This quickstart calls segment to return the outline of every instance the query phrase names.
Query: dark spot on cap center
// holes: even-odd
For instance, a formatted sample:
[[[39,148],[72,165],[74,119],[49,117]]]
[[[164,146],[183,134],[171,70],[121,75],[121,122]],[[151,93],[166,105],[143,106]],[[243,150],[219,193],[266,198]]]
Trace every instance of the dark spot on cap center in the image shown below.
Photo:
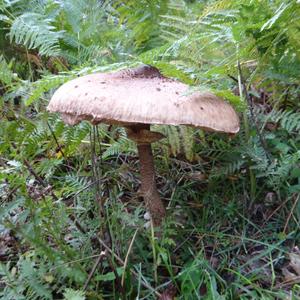
[[[204,108],[202,107],[199,108],[202,110],[204,110]]]
[[[78,85],[75,85],[75,88],[78,88]]]

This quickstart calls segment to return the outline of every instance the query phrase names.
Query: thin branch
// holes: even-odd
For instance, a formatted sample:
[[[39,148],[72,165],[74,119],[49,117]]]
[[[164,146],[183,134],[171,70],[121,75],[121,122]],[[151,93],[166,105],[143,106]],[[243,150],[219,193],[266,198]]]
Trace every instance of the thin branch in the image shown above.
[[[238,79],[233,76],[229,74],[227,74],[227,76],[237,83],[238,83]]]
[[[295,200],[288,216],[284,227],[283,232],[286,233],[287,227],[291,217],[298,202],[300,195],[299,193]]]
[[[54,132],[48,121],[47,120],[47,124],[53,138],[58,148],[58,149],[61,153],[64,159],[66,160],[66,158],[61,146],[58,141]]]
[[[125,276],[125,270],[127,266],[128,262],[129,255],[130,253],[134,242],[139,229],[140,228],[137,228],[133,236],[131,241],[125,258],[124,264],[123,268],[124,266],[124,272],[122,276],[121,285],[124,286]]]
[[[285,198],[287,199],[283,201],[285,202],[283,202],[275,209],[273,209],[275,210],[271,212],[269,216],[267,216],[267,217],[263,224],[264,225],[270,220],[272,216],[284,206],[290,199],[291,198]]]
[[[87,279],[83,287],[84,292],[87,289],[88,285],[92,278],[98,266],[103,259],[107,254],[107,250],[103,251],[102,250],[98,257],[90,273],[89,274]]]
[[[252,122],[253,123],[255,127],[261,144],[264,150],[268,160],[271,162],[272,160],[272,158],[268,150],[268,148],[266,142],[259,129],[258,125],[256,121],[255,115],[254,113],[253,102],[248,92],[243,76],[240,63],[238,60],[238,70],[241,81],[246,100],[247,100],[248,106],[250,110],[250,115]]]
[[[26,159],[24,159],[24,163],[30,173],[43,187],[47,187],[48,186],[42,178],[38,175],[30,164]],[[56,195],[55,198],[57,198]]]

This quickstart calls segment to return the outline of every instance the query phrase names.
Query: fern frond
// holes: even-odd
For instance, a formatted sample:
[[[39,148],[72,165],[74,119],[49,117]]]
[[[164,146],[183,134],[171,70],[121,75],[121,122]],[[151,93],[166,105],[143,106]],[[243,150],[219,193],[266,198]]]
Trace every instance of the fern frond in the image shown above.
[[[37,13],[32,12],[28,13],[25,13],[16,18],[11,26],[9,35],[10,37],[10,42],[14,41],[18,44],[22,44],[29,49],[34,49],[38,50],[40,55],[51,56],[56,56],[60,53],[59,43],[59,39],[61,38],[63,31],[56,31],[55,26],[51,25],[52,19],[46,19],[44,15]]]
[[[66,289],[63,295],[64,295],[64,300],[84,300],[86,299],[84,291],[71,289],[72,288],[66,288]]]
[[[165,131],[166,129],[168,143],[170,151],[170,152],[173,156],[177,156],[181,151],[180,134],[179,136],[178,128],[175,126],[164,126]]]
[[[180,126],[179,128],[181,137],[181,141],[183,149],[184,154],[186,158],[190,161],[193,161],[195,156],[194,146],[195,144],[194,133],[195,135],[195,129],[191,127],[187,126]]]
[[[38,100],[47,92],[55,88],[69,80],[73,78],[72,74],[68,74],[70,75],[57,75],[45,76],[45,77],[34,82],[30,87],[29,96],[25,97],[25,105],[29,105]]]
[[[222,1],[217,1],[213,4],[209,5],[206,6],[199,18],[198,21],[200,21],[211,14],[216,13],[216,12],[230,8],[232,5],[232,1],[230,0],[220,0]]]
[[[68,155],[72,154],[78,150],[78,147],[81,143],[84,138],[89,134],[91,126],[88,122],[81,122],[81,123],[74,127],[69,126],[64,129],[62,142],[65,146],[65,154]]]
[[[166,156],[172,155],[176,157],[180,154],[184,155],[187,160],[192,161],[194,160],[196,155],[194,150],[195,142],[194,136],[196,131],[194,128],[187,126],[179,126],[162,125],[158,126],[153,126],[153,130],[160,132],[166,136],[166,140],[162,140],[161,144],[162,144],[165,149],[166,147],[168,151],[165,151],[169,154]]]
[[[294,131],[299,131],[300,129],[300,113],[287,110],[283,110],[275,111],[277,110],[272,110],[271,112],[264,117],[265,121],[273,122],[275,123],[279,123],[281,127],[285,129],[288,133],[292,133]]]
[[[237,159],[229,162],[220,168],[213,168],[210,175],[210,178],[221,178],[225,176],[228,176],[233,175],[237,173],[242,169],[246,162],[246,160],[241,158],[239,158]]]
[[[111,144],[108,149],[106,149],[102,155],[102,158],[105,159],[111,156],[113,156],[117,155],[121,153],[134,153],[135,151],[134,143],[130,140],[127,137],[126,132],[124,128],[118,128],[118,131],[119,135],[118,139]]]
[[[279,189],[283,186],[285,182],[289,180],[291,170],[300,162],[300,151],[296,151],[295,153],[291,154],[285,155],[279,160],[274,162],[270,165],[264,170],[263,169],[259,175],[258,173],[258,177],[267,177],[268,182],[269,186],[275,189]]]
[[[64,179],[65,183],[63,190],[63,191],[66,196],[70,196],[70,195],[86,189],[90,184],[91,183],[88,177],[78,176],[78,174],[69,173]]]
[[[39,273],[35,268],[34,263],[29,260],[25,259],[24,259],[20,261],[20,272],[23,279],[26,283],[27,284],[26,299],[52,299],[52,294],[49,288],[46,284],[42,282],[42,274],[37,274]]]

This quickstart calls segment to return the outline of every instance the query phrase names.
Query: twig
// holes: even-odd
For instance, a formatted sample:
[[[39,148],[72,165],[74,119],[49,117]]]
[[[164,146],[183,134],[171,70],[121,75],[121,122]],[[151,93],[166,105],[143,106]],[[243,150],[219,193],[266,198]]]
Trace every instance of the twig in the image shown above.
[[[238,79],[233,76],[229,74],[226,75],[234,81],[238,83]]]
[[[96,149],[96,126],[93,126],[92,129],[93,129],[91,133],[90,132],[91,150],[91,157],[92,171],[94,179],[97,183],[101,177],[101,176],[98,171],[98,169],[99,165],[97,164]],[[101,199],[101,192],[100,185],[98,184],[96,184],[95,189],[95,193],[96,201],[98,205],[99,212],[99,217],[100,219],[103,218],[103,212],[104,210]]]
[[[59,200],[57,196],[55,194],[52,189],[52,186],[47,183],[38,175],[30,164],[26,159],[24,159],[24,163],[29,171],[42,186],[47,188],[48,186],[50,187],[49,192],[50,190],[50,195],[52,196],[55,201],[57,201]]]
[[[189,235],[188,235],[186,239],[177,246],[176,247],[173,251],[174,254],[179,248],[180,250],[181,246],[183,246],[191,237],[194,233],[195,231],[195,227]]]
[[[288,216],[284,227],[283,232],[286,233],[287,227],[291,217],[298,201],[300,196],[300,195],[299,193],[295,200],[293,205]]]
[[[98,257],[90,273],[89,274],[87,279],[83,287],[84,292],[86,290],[88,285],[98,266],[102,260],[106,255],[107,254],[107,250],[103,251],[102,250]]]
[[[24,163],[26,166],[28,170],[35,178],[43,187],[47,187],[47,185],[42,178],[38,175],[30,164],[26,159],[24,159]]]
[[[273,215],[279,210],[288,202],[289,198],[288,198],[283,202],[272,212],[271,213],[266,219],[263,224],[264,225],[268,222]]]
[[[84,234],[88,233],[87,232],[82,226],[79,222],[74,215],[70,215],[68,216],[69,218],[74,224],[78,230]]]
[[[297,275],[293,276],[293,278],[286,280],[277,284],[276,284],[274,288],[276,289],[280,289],[290,285],[299,283],[300,281],[300,276],[295,276]]]
[[[125,274],[125,270],[127,266],[128,262],[129,255],[130,253],[134,242],[139,229],[140,228],[137,228],[133,236],[131,241],[125,258],[124,265],[124,270],[121,281],[121,285],[124,286]]]
[[[157,267],[157,260],[155,244],[155,239],[154,226],[152,218],[150,219],[151,231],[151,242],[153,258],[153,272],[155,284],[157,285],[158,280]],[[157,234],[159,235],[162,233],[160,232]]]
[[[253,106],[253,102],[250,97],[244,80],[241,68],[240,62],[238,61],[237,65],[240,78],[243,89],[248,105],[250,109],[250,113],[251,119],[255,127],[261,144],[269,161],[272,161],[272,159],[267,146],[266,142],[259,129],[255,118]]]
[[[106,211],[104,206],[104,202],[102,199],[101,194],[100,181],[102,177],[102,172],[101,167],[103,167],[102,151],[102,147],[100,139],[100,135],[99,132],[97,124],[96,126],[93,126],[93,136],[91,132],[90,137],[91,147],[92,157],[92,165],[93,175],[99,183],[96,186],[95,193],[96,199],[98,203],[99,209],[99,217],[104,219],[104,225],[106,225],[106,231],[110,246],[112,243],[112,237],[109,224],[105,221],[107,220]],[[99,149],[100,155],[100,161],[98,165],[97,166],[96,153],[96,142],[98,142]],[[104,188],[106,191],[107,195],[109,195],[109,189],[107,183],[107,181],[104,181]],[[100,170],[100,175],[98,171],[98,170]]]
[[[47,120],[47,124],[52,136],[55,141],[56,144],[64,159],[66,160],[66,158],[61,146],[58,141],[54,132],[48,121]]]
[[[13,188],[13,189],[9,191],[9,193],[5,195],[6,200],[7,199],[11,199],[9,198],[22,186],[18,185],[17,186]]]

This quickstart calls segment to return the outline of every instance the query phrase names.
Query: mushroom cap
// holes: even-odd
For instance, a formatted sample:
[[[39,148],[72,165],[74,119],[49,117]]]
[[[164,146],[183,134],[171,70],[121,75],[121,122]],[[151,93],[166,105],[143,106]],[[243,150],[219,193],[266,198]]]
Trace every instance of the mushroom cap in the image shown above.
[[[67,124],[74,125],[83,120],[88,120],[95,124],[101,123],[129,125],[138,123],[147,124],[189,125],[202,128],[211,131],[216,131],[236,134],[239,130],[239,118],[231,105],[211,93],[191,91],[189,86],[178,81],[162,76],[156,68],[144,65],[137,68],[108,73],[98,73],[84,76],[70,81],[61,86],[54,94],[47,108],[51,112],[60,112],[63,119]]]

